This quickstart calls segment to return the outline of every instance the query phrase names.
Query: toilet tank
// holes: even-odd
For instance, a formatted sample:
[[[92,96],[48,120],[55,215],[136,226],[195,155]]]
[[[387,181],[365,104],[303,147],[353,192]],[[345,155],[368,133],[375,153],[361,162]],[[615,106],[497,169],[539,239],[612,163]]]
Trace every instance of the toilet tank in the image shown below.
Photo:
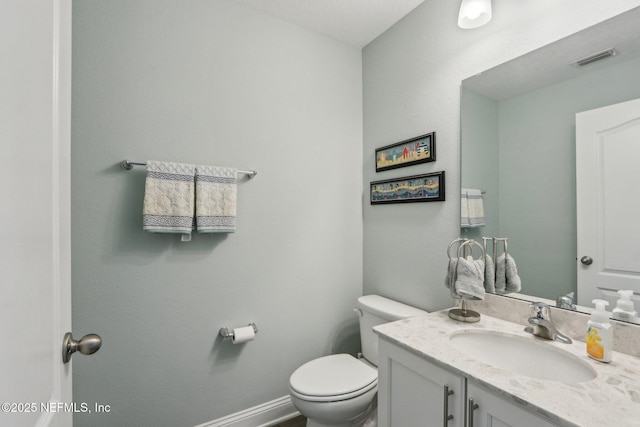
[[[418,316],[427,314],[427,312],[383,297],[378,295],[367,295],[358,298],[357,303],[359,318],[361,338],[362,351],[364,358],[376,366],[378,366],[378,336],[373,332],[372,328],[377,325],[386,323],[410,317]]]

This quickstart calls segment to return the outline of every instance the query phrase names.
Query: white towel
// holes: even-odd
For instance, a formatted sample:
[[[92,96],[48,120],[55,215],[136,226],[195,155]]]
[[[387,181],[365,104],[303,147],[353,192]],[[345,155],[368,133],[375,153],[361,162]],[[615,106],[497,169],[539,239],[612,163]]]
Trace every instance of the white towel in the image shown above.
[[[461,210],[460,214],[461,220],[461,225],[460,223],[461,228],[470,228],[469,210],[468,203],[467,189],[461,189]]]
[[[495,288],[495,269],[492,257],[488,254],[485,255],[484,285],[485,291],[491,293],[495,293],[496,289]]]
[[[458,259],[456,271],[455,288],[456,293],[464,297],[471,297],[471,299],[483,300],[485,295],[484,280],[484,273],[485,263],[483,259],[474,260],[471,256],[465,258],[460,257]]]
[[[485,225],[485,220],[483,203],[483,199],[481,190],[475,189],[467,189],[468,209],[469,227],[480,227]]]
[[[237,170],[234,168],[199,165],[196,168],[196,229],[198,233],[230,233],[235,232],[236,226],[237,198]]]
[[[456,271],[458,258],[450,258],[448,263],[446,276],[445,277],[445,286],[450,289],[455,289],[454,286],[456,275]]]
[[[506,261],[506,292],[520,292],[521,288],[521,280],[517,272],[517,268],[515,262],[511,256],[507,254]]]
[[[495,288],[496,292],[504,292],[506,288],[506,266],[505,255],[504,253],[498,257],[496,261],[495,276]]]
[[[514,259],[509,255],[504,253],[499,256],[496,262],[496,281],[495,283],[496,291],[511,292],[519,292],[521,289],[521,280],[517,272],[517,268]]]
[[[147,175],[145,185],[145,191],[143,211],[143,230],[156,233],[174,233],[191,234],[193,224],[194,206],[194,175],[195,169],[194,165],[167,162],[147,161]]]

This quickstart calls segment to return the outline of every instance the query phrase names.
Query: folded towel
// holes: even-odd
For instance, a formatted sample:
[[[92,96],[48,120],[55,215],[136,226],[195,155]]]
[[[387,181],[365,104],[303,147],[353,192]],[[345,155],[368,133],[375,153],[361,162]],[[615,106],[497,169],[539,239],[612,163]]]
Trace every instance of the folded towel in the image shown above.
[[[493,293],[496,291],[495,286],[495,269],[492,257],[486,253],[485,258],[484,283],[484,287],[486,292]]]
[[[197,165],[196,170],[196,229],[198,233],[230,233],[235,232],[236,224],[237,188],[237,170],[233,168]]]
[[[483,204],[483,200],[481,190],[473,189],[467,189],[469,227],[480,227],[485,225],[485,221]]]
[[[468,205],[467,189],[461,189],[461,210],[460,214],[461,220],[461,225],[460,223],[461,228],[470,228],[469,210]]]
[[[504,253],[499,256],[496,262],[496,279],[495,286],[497,291],[508,292],[519,292],[521,289],[521,280],[517,272],[517,268],[514,259],[509,255]]]
[[[455,292],[463,297],[472,297],[469,299],[474,299],[483,300],[485,295],[484,280],[484,273],[485,263],[483,259],[474,260],[471,256],[465,258],[459,258],[457,263],[455,285]]]
[[[145,191],[143,211],[143,230],[156,233],[174,233],[191,234],[193,224],[194,204],[194,176],[195,170],[194,165],[154,161],[147,161],[147,175],[145,185]]]
[[[495,274],[495,288],[496,292],[504,292],[506,288],[506,265],[505,254],[503,253],[498,257],[496,261]]]
[[[521,280],[517,272],[517,268],[515,262],[511,256],[507,255],[506,260],[505,270],[506,278],[506,292],[519,292],[521,289]]]
[[[450,289],[455,289],[454,286],[456,275],[456,271],[458,258],[450,258],[449,261],[447,271],[445,278],[445,286]]]

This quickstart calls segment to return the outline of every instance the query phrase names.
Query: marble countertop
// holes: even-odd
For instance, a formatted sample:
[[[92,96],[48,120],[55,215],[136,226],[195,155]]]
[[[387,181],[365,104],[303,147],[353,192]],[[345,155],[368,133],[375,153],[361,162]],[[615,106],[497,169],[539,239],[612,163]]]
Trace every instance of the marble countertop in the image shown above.
[[[374,327],[374,331],[383,338],[430,361],[484,386],[505,398],[524,406],[530,411],[560,426],[630,426],[640,427],[640,358],[613,351],[611,363],[603,363],[592,360],[586,354],[584,342],[574,341],[571,345],[539,339],[523,331],[525,326],[483,315],[478,323],[462,323],[449,318],[448,309],[423,316],[400,320]],[[450,334],[463,330],[495,331],[515,335],[566,351],[585,361],[597,371],[597,377],[590,381],[572,384],[537,379],[512,373],[478,361],[452,346],[449,339]]]

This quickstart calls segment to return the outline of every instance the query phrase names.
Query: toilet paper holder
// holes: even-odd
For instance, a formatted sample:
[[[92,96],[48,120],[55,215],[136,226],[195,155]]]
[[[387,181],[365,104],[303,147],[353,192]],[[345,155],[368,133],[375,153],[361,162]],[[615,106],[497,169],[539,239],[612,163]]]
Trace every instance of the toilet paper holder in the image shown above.
[[[220,336],[224,338],[229,338],[234,339],[234,334],[232,329],[231,331],[226,327],[222,327],[219,332]],[[252,322],[247,325],[252,327],[255,333],[257,333],[258,329],[255,323]]]

